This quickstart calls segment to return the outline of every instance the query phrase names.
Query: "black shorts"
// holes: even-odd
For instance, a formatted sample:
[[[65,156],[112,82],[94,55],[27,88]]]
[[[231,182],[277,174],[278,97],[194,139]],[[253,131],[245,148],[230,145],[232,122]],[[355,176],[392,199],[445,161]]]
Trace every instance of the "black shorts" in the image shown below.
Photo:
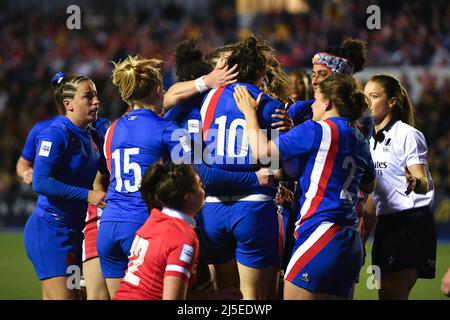
[[[393,272],[409,269],[417,269],[419,278],[431,279],[435,278],[436,254],[437,241],[436,234],[436,229],[434,217],[429,207],[421,207],[391,214],[379,216],[375,230],[374,242],[372,252],[372,264],[379,266],[382,273]]]

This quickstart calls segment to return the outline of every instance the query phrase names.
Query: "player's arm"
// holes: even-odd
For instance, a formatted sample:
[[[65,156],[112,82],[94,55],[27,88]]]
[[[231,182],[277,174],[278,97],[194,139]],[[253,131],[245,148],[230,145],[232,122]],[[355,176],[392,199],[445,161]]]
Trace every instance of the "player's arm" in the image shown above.
[[[287,111],[284,109],[276,109],[274,114],[271,115],[271,117],[278,120],[278,121],[271,124],[272,127],[279,131],[287,131],[293,128],[294,127],[294,123],[292,119],[289,115]]]
[[[415,164],[405,168],[406,178],[407,184],[408,184],[406,192],[407,195],[413,191],[419,194],[426,194],[429,190],[429,186],[428,179],[426,175],[426,169],[424,164]]]
[[[56,179],[52,175],[54,169],[54,165],[50,163],[46,163],[42,161],[36,161],[35,164],[33,178],[33,188],[34,192],[48,196],[69,199],[74,199],[84,201],[101,208],[105,208],[106,204],[104,200],[106,195],[105,192],[97,190],[90,190],[86,188],[79,187],[66,184]]]
[[[208,89],[217,88],[236,82],[236,77],[239,72],[235,72],[238,66],[236,65],[229,69],[226,63],[222,63],[215,68],[210,73],[195,80],[180,82],[176,83],[170,87],[164,96],[163,107],[166,110],[183,101],[193,97],[208,90]]]
[[[24,183],[31,184],[33,176],[33,164],[36,153],[36,139],[40,130],[36,124],[30,131],[27,136],[21,155],[18,160],[16,164],[16,171],[18,176],[22,179]]]
[[[186,299],[189,282],[195,271],[195,267],[198,262],[198,242],[187,233],[179,233],[178,229],[171,229],[166,233],[171,236],[166,238],[171,240],[167,244],[173,243],[170,247],[167,259],[167,264],[165,270],[163,282],[163,300],[175,300]],[[175,244],[173,242],[175,238]]]
[[[450,297],[450,266],[446,273],[443,277],[441,281],[441,289],[442,293],[448,297]]]
[[[365,183],[361,183],[359,189],[364,192],[364,193],[369,194],[373,192],[374,192],[376,184],[376,179],[373,179],[372,181]]]
[[[306,101],[297,101],[293,104],[290,107],[287,111],[288,114],[293,121],[294,122],[294,126],[298,125],[312,118],[312,109],[311,107],[314,101],[314,99]]]
[[[372,157],[370,156],[370,152],[368,149],[369,147],[368,142],[366,145],[368,157],[366,165],[366,170],[365,170],[363,175],[358,189],[367,194],[370,194],[375,191],[376,183],[376,175],[375,168]]]
[[[260,127],[256,111],[263,97],[263,93],[259,94],[256,100],[251,96],[245,87],[237,85],[233,95],[239,109],[244,115],[246,122],[249,145],[256,159],[260,160],[266,157],[278,157],[279,155],[278,147],[273,142],[268,140],[264,131]]]
[[[16,164],[16,171],[18,176],[22,179],[24,183],[29,184],[33,183],[32,182],[33,176],[33,162],[27,160],[20,156]]]
[[[187,291],[188,287],[188,283],[186,280],[179,277],[173,276],[166,276],[164,277],[163,288],[163,295],[162,299],[165,300],[185,300],[186,298]]]
[[[33,174],[33,188],[34,192],[48,196],[69,199],[84,200],[103,209],[107,204],[103,201],[106,195],[103,191],[90,190],[85,188],[69,185],[54,178],[54,173],[58,162],[62,159],[66,146],[66,142],[64,139],[64,133],[51,132],[47,135],[42,137],[38,142]]]
[[[406,135],[404,140],[400,146],[406,156],[405,163],[406,163],[405,170],[407,186],[405,193],[408,195],[413,191],[418,194],[424,194],[428,192],[430,187],[428,181],[427,175],[426,173],[427,157],[428,150],[425,138],[421,132],[415,130]]]
[[[93,189],[105,192],[107,191],[109,184],[109,174],[105,173],[97,172],[93,185]]]
[[[369,237],[376,224],[377,220],[376,212],[375,207],[373,200],[373,194],[369,194],[368,198],[364,207],[363,218],[363,222],[364,226],[363,227],[364,233],[362,236],[363,245],[365,244]]]
[[[315,135],[315,126],[312,121],[308,121],[301,125],[294,127],[292,130],[269,141],[268,140],[264,131],[260,127],[256,111],[262,99],[262,92],[258,97],[256,101],[244,86],[235,86],[234,98],[240,111],[244,114],[246,121],[248,141],[251,149],[253,153],[259,161],[264,162],[280,158],[280,154],[283,155],[283,160],[286,161],[308,154],[312,148]]]

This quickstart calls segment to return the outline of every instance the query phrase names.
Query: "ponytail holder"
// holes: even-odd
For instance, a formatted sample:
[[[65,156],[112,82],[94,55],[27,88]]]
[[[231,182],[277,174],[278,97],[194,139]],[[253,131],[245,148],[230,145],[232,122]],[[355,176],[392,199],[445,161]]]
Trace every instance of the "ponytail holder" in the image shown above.
[[[56,73],[53,77],[51,82],[53,85],[60,84],[63,79],[63,78],[67,76],[68,75],[63,72],[60,72]]]

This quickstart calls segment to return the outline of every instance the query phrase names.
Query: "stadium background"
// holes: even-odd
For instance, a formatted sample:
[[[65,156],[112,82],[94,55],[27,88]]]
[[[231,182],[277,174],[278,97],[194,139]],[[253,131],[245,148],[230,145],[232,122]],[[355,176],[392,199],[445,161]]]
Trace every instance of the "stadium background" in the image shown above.
[[[30,186],[21,184],[15,174],[15,166],[28,132],[36,121],[47,118],[56,112],[49,81],[56,71],[73,72],[88,75],[95,81],[101,102],[101,116],[114,119],[127,108],[110,82],[112,66],[110,62],[125,58],[130,53],[164,60],[164,84],[167,89],[174,81],[174,62],[173,55],[177,41],[201,35],[200,47],[206,51],[253,34],[267,40],[277,51],[277,56],[288,71],[303,68],[310,73],[310,59],[317,50],[339,45],[346,36],[353,36],[367,41],[369,64],[364,72],[358,75],[362,83],[372,74],[388,72],[400,77],[408,88],[414,102],[418,129],[425,134],[429,148],[429,166],[434,180],[436,195],[434,206],[439,238],[437,278],[433,281],[419,282],[411,297],[419,299],[440,299],[439,281],[450,264],[450,88],[450,3],[446,0],[421,1],[377,0],[238,0],[234,1],[204,0],[130,0],[126,1],[2,0],[0,4],[0,279],[0,299],[40,299],[39,287],[32,268],[26,257],[22,241],[23,226],[35,205],[35,197]],[[71,13],[66,12],[67,6],[77,4],[81,10],[81,30],[68,30],[66,23]],[[366,13],[368,6],[376,4],[381,8],[381,29],[369,30],[366,23],[371,14]],[[367,299],[376,298],[376,293],[367,289],[364,282],[369,275],[362,269],[362,285],[358,287],[356,298]]]

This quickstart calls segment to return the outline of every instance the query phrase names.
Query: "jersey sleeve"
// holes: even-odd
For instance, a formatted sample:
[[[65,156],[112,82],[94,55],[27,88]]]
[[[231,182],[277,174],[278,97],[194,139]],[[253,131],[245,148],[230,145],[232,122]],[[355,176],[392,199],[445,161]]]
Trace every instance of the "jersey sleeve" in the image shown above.
[[[310,100],[306,101],[297,101],[293,104],[290,107],[287,112],[290,117],[294,122],[295,125],[298,125],[312,118],[312,107],[311,107],[314,101],[315,100]]]
[[[226,185],[237,185],[250,188],[259,186],[259,182],[255,172],[247,171],[237,172],[239,171],[227,171],[211,167],[206,164],[203,159],[203,152],[205,145],[202,139],[200,122],[196,119],[189,119],[183,127],[187,126],[187,130],[190,135],[192,151],[192,158],[191,160],[198,173],[201,180],[207,188],[210,187],[216,187]]]
[[[405,163],[407,167],[417,164],[427,164],[427,151],[428,153],[426,141],[424,135],[420,131],[412,129],[406,134],[402,144],[401,145],[403,152],[404,150],[404,155]]]
[[[190,238],[188,234],[180,235],[180,239],[171,247],[168,254],[167,263],[164,275],[164,277],[169,276],[173,276],[181,278],[187,281],[190,279],[195,267],[198,262],[198,243],[195,238]]]
[[[22,151],[22,158],[23,158],[28,161],[33,162],[36,154],[36,143],[37,135],[40,133],[36,124],[30,131],[26,139],[24,147]]]
[[[316,126],[312,120],[310,120],[300,125],[295,127],[288,132],[274,139],[273,141],[278,148],[281,156],[284,161],[289,160],[295,157],[306,155],[312,148],[315,137]]]
[[[192,154],[191,141],[189,133],[184,129],[179,127],[176,123],[172,122],[168,122],[162,133],[162,143],[167,147],[170,154],[170,158],[175,164],[186,163],[191,163]]]
[[[39,137],[37,145],[33,174],[33,190],[37,193],[53,197],[59,197],[69,199],[87,200],[89,190],[87,189],[68,185],[54,178],[53,175],[57,165],[62,159],[67,148],[68,140],[67,136],[64,131],[54,128],[52,128]]]
[[[272,114],[276,114],[275,110],[278,109],[282,109],[282,105],[277,101],[265,95],[264,96],[261,103],[262,105],[258,108],[259,112],[259,115],[258,120],[261,128],[270,130],[272,128],[271,124],[275,122],[280,121],[276,118],[272,118]],[[258,97],[254,97],[255,99]]]
[[[368,151],[368,159],[366,171],[364,173],[361,180],[361,184],[366,184],[372,182],[376,177],[376,173],[374,165],[373,160],[370,154],[370,151]]]
[[[259,187],[259,182],[255,172],[247,171],[240,172],[228,171],[210,167],[203,163],[199,163],[194,165],[198,172],[200,178],[207,188],[214,187],[219,187],[225,185],[237,185],[240,187]]]
[[[373,118],[370,112],[369,111],[365,113],[364,113],[360,119],[358,120],[358,124],[359,124],[358,128],[365,138],[369,140],[372,135],[373,135],[374,123]]]
[[[58,163],[63,156],[67,148],[68,142],[68,135],[62,129],[51,127],[38,137],[36,145],[36,151],[35,162]]]

